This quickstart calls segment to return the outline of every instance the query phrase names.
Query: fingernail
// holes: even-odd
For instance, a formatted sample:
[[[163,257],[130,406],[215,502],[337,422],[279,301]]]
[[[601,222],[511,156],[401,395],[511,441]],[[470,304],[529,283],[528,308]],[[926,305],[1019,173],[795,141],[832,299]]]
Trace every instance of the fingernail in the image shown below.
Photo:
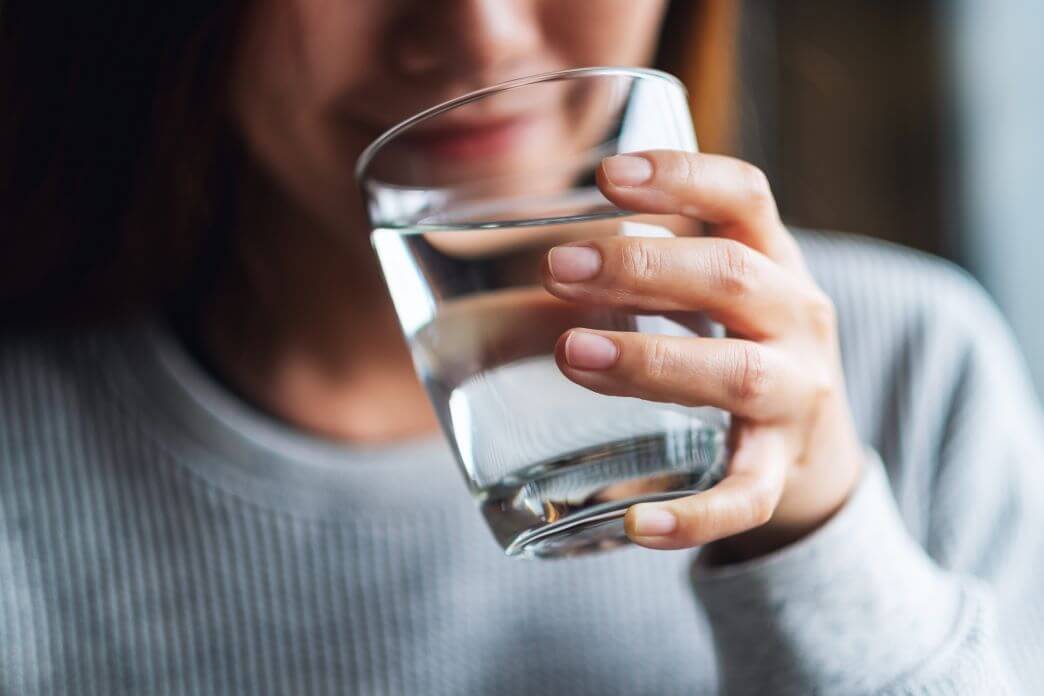
[[[601,257],[599,252],[591,247],[577,246],[563,246],[550,249],[548,260],[551,275],[556,281],[567,283],[587,280],[593,277],[599,272],[601,265]]]
[[[644,157],[625,155],[620,155],[606,158],[602,164],[605,175],[611,184],[622,187],[631,187],[643,184],[650,180],[653,174],[652,164]]]
[[[672,533],[677,527],[677,519],[673,513],[663,509],[642,505],[634,508],[634,533],[639,536],[663,536]]]
[[[572,331],[567,338],[565,345],[565,357],[569,365],[578,369],[596,370],[609,368],[615,363],[619,352],[615,343],[609,339],[602,336],[584,331]]]

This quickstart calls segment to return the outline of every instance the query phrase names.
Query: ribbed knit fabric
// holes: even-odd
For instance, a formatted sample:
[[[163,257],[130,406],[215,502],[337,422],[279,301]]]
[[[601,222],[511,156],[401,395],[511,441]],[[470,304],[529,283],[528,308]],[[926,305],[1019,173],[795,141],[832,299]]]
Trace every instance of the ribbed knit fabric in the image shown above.
[[[837,303],[848,388],[858,428],[869,451],[865,476],[846,506],[825,526],[793,546],[746,564],[705,568],[695,552],[657,552],[634,548],[562,562],[509,560],[496,547],[440,440],[377,448],[342,447],[293,432],[232,398],[198,369],[159,323],[143,321],[70,336],[8,336],[0,346],[0,694],[812,694],[1044,694],[1044,436],[1040,408],[1007,330],[978,288],[960,272],[925,256],[856,238],[801,233],[800,239],[814,274]]]

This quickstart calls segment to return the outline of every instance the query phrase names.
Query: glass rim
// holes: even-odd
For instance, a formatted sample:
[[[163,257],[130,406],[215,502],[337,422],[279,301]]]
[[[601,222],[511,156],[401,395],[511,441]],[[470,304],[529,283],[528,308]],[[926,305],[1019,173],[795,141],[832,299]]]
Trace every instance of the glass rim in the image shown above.
[[[551,71],[514,79],[475,90],[427,108],[388,128],[367,146],[358,157],[355,168],[355,176],[357,183],[361,185],[369,167],[375,157],[384,146],[398,135],[418,124],[464,105],[494,94],[546,82],[604,76],[629,77],[640,79],[654,79],[669,82],[679,89],[687,96],[688,92],[684,84],[674,75],[654,68],[621,66],[592,66]]]

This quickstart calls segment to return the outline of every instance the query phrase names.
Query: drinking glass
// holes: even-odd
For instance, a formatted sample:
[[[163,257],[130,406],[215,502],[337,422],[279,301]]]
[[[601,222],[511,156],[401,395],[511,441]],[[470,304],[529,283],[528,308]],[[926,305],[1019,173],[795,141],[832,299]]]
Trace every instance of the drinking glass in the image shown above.
[[[699,234],[696,223],[677,216],[636,214],[613,206],[598,190],[594,177],[602,158],[619,153],[654,149],[697,150],[685,91],[678,79],[657,70],[628,68],[583,68],[527,77],[476,91],[419,113],[385,132],[361,154],[356,170],[372,226],[372,242],[418,373],[469,487],[496,538],[508,555],[535,558],[561,557],[610,548],[626,543],[622,519],[630,504],[685,496],[720,481],[727,456],[728,414],[713,407],[690,407],[596,394],[564,378],[552,356],[557,337],[572,327],[678,335],[721,336],[722,328],[697,312],[671,319],[558,300],[541,287],[541,268],[548,250],[557,244],[617,235],[662,236]]]

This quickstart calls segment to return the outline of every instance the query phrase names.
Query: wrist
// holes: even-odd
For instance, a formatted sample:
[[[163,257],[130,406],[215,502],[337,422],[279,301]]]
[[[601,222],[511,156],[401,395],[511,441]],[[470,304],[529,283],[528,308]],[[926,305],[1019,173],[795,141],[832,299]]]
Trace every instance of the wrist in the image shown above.
[[[863,453],[865,469],[848,500],[834,516],[811,535],[775,553],[743,563],[710,568],[701,552],[692,566],[691,579],[714,636],[720,675],[734,693],[764,693],[769,683],[771,693],[809,693],[809,684],[841,684],[840,675],[850,675],[849,691],[874,691],[873,684],[900,683],[899,675],[908,675],[950,651],[947,646],[964,644],[974,632],[972,621],[981,621],[982,605],[974,584],[940,569],[909,533],[895,503],[885,470],[871,450]]]

